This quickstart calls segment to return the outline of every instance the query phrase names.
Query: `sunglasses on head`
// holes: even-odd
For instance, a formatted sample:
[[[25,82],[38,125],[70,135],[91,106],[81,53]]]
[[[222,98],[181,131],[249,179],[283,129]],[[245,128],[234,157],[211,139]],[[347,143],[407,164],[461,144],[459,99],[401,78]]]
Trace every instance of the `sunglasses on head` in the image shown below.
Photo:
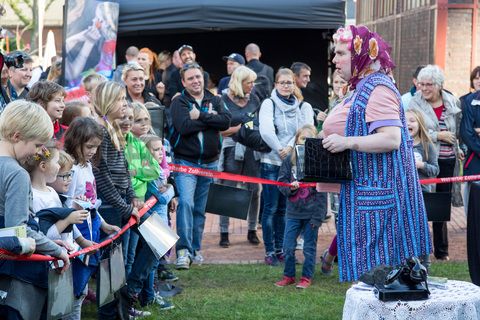
[[[186,63],[188,64],[184,64],[182,68],[182,71],[185,71],[191,69],[201,69],[200,65],[196,63]]]

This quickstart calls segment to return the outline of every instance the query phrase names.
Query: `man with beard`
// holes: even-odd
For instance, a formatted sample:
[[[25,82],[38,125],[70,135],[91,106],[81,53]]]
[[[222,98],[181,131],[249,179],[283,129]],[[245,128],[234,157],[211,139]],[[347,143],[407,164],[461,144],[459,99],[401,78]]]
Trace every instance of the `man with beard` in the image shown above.
[[[167,107],[170,105],[171,101],[176,97],[177,93],[181,93],[184,87],[180,74],[181,68],[173,72],[170,77],[169,81],[168,81],[164,100]],[[194,51],[192,46],[188,45],[182,45],[178,50],[179,55],[182,63],[182,66],[188,64],[196,63],[196,55]],[[204,82],[208,83],[209,74],[204,71],[203,74]]]

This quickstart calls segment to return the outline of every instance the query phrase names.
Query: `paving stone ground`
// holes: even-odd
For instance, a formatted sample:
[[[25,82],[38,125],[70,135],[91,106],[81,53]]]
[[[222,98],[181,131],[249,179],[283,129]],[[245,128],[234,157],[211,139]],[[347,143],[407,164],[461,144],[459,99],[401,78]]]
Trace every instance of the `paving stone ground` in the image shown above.
[[[251,246],[247,240],[247,222],[242,220],[234,219],[230,219],[230,240],[231,246],[228,248],[222,248],[218,246],[219,238],[219,216],[207,213],[207,217],[204,232],[203,246],[202,253],[205,259],[205,264],[238,264],[263,263],[264,255],[264,248],[262,243],[258,246]],[[463,207],[457,208],[452,207],[451,216],[451,220],[448,224],[449,240],[449,253],[451,260],[458,261],[467,261],[466,234],[466,218]],[[336,231],[333,217],[321,226],[319,233],[317,252],[317,262],[321,254],[329,245]],[[261,240],[261,231],[260,227],[257,232]],[[296,255],[301,261],[301,253]],[[434,257],[431,261],[435,262]]]

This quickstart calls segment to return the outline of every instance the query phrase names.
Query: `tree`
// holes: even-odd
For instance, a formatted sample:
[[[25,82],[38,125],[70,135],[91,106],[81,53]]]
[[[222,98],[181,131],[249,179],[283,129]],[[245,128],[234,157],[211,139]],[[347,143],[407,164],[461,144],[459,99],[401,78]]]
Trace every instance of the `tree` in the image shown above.
[[[38,0],[6,0],[6,1],[15,14],[19,19],[23,23],[24,27],[20,33],[20,38],[26,30],[30,30],[31,32],[30,46],[32,53],[38,49],[38,25],[39,21],[38,16]],[[45,0],[45,11],[49,10],[48,9],[55,0]],[[28,7],[31,11],[31,16],[27,15],[24,11],[24,9],[21,5],[22,3]]]

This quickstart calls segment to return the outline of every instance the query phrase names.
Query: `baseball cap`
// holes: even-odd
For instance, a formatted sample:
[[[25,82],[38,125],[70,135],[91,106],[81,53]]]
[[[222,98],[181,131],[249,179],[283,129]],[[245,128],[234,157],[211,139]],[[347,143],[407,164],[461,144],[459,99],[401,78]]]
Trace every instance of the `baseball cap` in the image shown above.
[[[193,52],[195,51],[193,50],[192,46],[184,44],[184,45],[181,46],[178,50],[179,54],[180,54],[185,50],[189,50]]]
[[[239,63],[241,65],[245,65],[245,60],[243,56],[237,53],[233,53],[228,56],[224,56],[223,59],[224,61],[231,60],[232,60]]]

